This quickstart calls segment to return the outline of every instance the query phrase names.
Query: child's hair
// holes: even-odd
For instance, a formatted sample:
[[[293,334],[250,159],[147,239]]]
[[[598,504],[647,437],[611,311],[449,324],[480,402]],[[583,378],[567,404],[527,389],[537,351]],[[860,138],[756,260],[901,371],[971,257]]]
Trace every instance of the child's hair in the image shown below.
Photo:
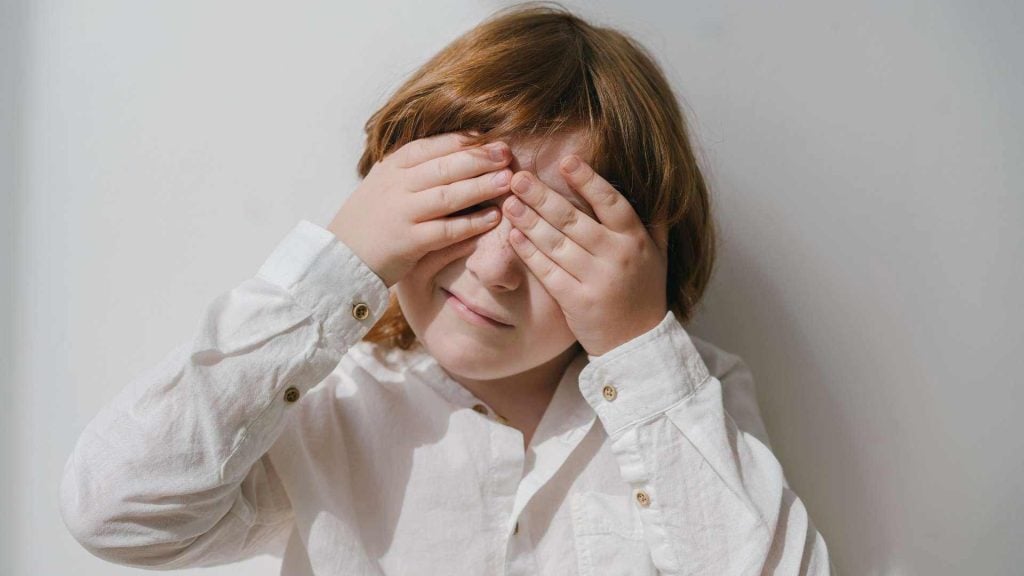
[[[501,140],[510,143],[582,128],[593,168],[627,198],[646,226],[669,226],[667,303],[681,323],[689,322],[711,276],[715,255],[715,232],[708,189],[690,143],[687,126],[674,95],[655,59],[639,43],[620,31],[591,25],[555,2],[529,2],[501,10],[449,44],[417,70],[366,123],[367,143],[358,165],[359,176],[365,177],[376,162],[410,141],[446,132],[478,130],[477,143]],[[363,339],[408,349],[416,337],[403,315],[393,291],[387,311]]]

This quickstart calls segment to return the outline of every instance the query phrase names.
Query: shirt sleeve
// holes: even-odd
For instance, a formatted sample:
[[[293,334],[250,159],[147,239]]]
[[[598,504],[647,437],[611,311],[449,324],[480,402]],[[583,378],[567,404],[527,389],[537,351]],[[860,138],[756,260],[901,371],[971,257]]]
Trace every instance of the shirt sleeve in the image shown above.
[[[599,356],[592,356],[579,377],[581,392],[606,428],[622,477],[630,485],[655,566],[665,575],[717,574],[740,575],[823,575],[833,573],[825,542],[813,524],[802,502],[787,485],[781,465],[767,446],[750,433],[739,428],[723,407],[722,382],[709,371],[684,328],[670,310],[655,328]],[[750,372],[737,355],[734,364],[723,377],[750,378]]]
[[[303,219],[287,234],[252,277],[214,299],[205,310],[196,333],[131,382],[86,425],[66,463],[60,488],[60,510],[65,524],[76,540],[92,554],[117,564],[164,569],[222,564],[264,553],[281,555],[294,521],[289,499],[266,453],[287,426],[304,394],[329,375],[350,347],[366,334],[387,307],[389,292],[382,280],[330,232]]]

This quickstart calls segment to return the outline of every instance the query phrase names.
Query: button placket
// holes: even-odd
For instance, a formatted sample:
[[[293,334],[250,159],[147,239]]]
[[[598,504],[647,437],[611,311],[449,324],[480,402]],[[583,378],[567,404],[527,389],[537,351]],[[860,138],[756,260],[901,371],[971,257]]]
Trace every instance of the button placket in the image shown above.
[[[508,419],[501,415],[488,409],[484,404],[478,403],[472,406],[473,410],[485,416],[493,416],[494,420],[506,426],[510,426],[510,423]]]
[[[290,386],[285,390],[284,394],[284,398],[286,402],[292,403],[296,402],[300,397],[300,392],[296,386]]]

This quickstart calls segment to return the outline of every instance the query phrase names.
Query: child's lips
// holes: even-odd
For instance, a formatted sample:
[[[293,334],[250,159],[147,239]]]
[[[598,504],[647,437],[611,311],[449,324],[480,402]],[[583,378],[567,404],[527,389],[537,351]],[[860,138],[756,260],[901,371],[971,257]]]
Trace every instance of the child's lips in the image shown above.
[[[450,305],[458,314],[471,323],[478,325],[503,328],[512,328],[512,325],[500,322],[489,317],[481,314],[474,311],[455,295],[442,287],[442,291],[446,296],[446,304]]]

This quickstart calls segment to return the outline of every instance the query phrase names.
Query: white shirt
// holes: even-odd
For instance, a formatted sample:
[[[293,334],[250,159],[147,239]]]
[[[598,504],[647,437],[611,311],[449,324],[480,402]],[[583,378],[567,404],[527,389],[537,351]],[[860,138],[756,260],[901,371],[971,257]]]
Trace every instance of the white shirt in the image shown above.
[[[212,301],[195,335],[130,383],[86,426],[67,462],[60,490],[61,514],[72,535],[95,556],[120,564],[163,569],[222,564],[265,553],[282,556],[284,575],[469,575],[830,574],[827,548],[771,451],[758,408],[751,373],[742,359],[688,334],[670,311],[657,327],[598,357],[579,353],[566,370],[527,450],[520,431],[502,423],[486,405],[446,374],[420,344],[404,351],[361,340],[388,305],[389,292],[381,279],[328,230],[303,220],[276,247],[256,275]]]

